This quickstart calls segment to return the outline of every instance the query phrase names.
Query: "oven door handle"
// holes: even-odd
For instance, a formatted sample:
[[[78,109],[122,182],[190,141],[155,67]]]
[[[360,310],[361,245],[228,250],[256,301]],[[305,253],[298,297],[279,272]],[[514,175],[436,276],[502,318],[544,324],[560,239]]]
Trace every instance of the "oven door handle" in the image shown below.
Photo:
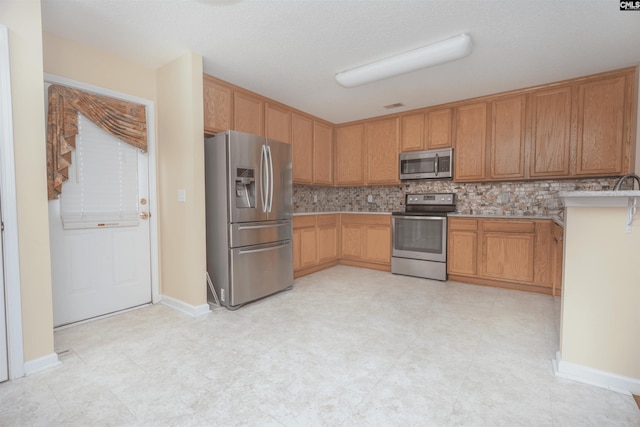
[[[392,217],[395,218],[407,219],[426,220],[443,220],[447,218],[448,217],[434,216],[417,216],[419,215],[413,216],[402,216],[396,215]]]

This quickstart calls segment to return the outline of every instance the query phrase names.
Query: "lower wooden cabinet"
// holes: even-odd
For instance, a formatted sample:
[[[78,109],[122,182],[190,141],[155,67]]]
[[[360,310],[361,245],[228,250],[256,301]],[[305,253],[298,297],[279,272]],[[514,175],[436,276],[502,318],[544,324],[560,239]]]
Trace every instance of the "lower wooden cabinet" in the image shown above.
[[[293,251],[294,277],[298,277],[336,264],[338,260],[338,230],[339,216],[336,214],[329,214],[325,215],[311,215],[295,216],[293,220]]]
[[[390,272],[391,254],[391,217],[387,215],[353,214],[341,214],[341,263],[349,265],[359,266],[377,269]]]
[[[457,219],[450,218],[448,225],[448,253],[447,268],[449,274],[456,274],[468,276],[476,276],[478,273],[478,219]]]
[[[558,267],[558,259],[552,235],[553,226],[558,226],[551,220],[464,218],[450,217],[449,221],[448,256],[448,273],[451,280],[552,294],[554,293],[554,285]]]
[[[293,243],[294,277],[299,277],[338,264],[338,263],[386,271],[390,271],[391,251],[391,215],[351,214],[319,214],[293,216]]]

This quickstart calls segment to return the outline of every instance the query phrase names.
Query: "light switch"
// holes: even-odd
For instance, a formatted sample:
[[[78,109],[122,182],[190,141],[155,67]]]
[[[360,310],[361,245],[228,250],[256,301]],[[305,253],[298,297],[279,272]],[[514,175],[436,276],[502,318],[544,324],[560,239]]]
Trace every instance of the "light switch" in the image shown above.
[[[177,193],[177,196],[178,202],[183,203],[185,203],[186,199],[186,193],[185,189],[179,189]]]
[[[367,202],[372,203],[373,201],[373,197],[372,195],[368,195],[367,198]]]
[[[317,203],[317,196],[315,193],[313,196],[313,203]]]

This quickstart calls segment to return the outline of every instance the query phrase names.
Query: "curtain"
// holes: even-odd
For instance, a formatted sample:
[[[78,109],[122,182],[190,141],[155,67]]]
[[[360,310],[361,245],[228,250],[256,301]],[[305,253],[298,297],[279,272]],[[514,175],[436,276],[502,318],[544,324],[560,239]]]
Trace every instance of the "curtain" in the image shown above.
[[[49,200],[57,198],[61,192],[63,182],[67,180],[69,175],[68,169],[71,164],[71,153],[75,147],[75,138],[78,133],[78,113],[81,113],[105,131],[126,143],[143,151],[147,150],[146,113],[143,105],[91,94],[64,86],[51,85],[48,90],[47,147],[47,172],[48,196]]]

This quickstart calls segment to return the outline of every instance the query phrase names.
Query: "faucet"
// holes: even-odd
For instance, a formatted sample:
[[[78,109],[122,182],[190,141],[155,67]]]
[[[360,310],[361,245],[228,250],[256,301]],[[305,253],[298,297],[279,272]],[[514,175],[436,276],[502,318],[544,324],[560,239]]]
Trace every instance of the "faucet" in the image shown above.
[[[638,183],[638,184],[640,188],[640,176],[632,173],[623,176],[618,180],[613,189],[613,191],[617,191],[621,189],[620,188],[623,182],[629,178],[631,178],[635,179]],[[632,182],[632,188],[630,189],[633,189],[633,184]]]

